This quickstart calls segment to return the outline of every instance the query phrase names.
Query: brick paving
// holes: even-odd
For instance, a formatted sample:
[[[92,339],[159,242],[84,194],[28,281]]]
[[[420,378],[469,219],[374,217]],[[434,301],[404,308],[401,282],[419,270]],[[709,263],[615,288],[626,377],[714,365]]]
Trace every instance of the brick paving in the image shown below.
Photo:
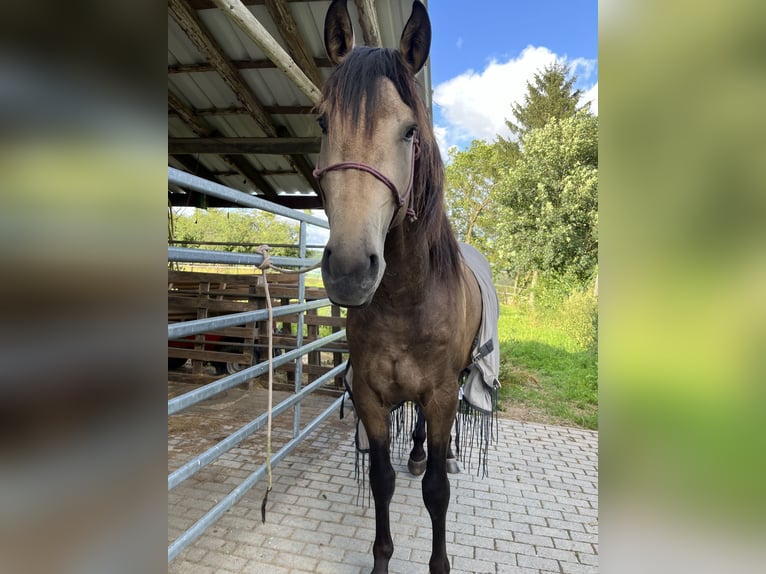
[[[447,519],[447,546],[454,574],[548,574],[593,573],[598,571],[598,469],[597,432],[500,419],[498,444],[489,452],[489,477],[483,479],[465,471],[450,477],[452,496]],[[334,416],[275,468],[265,525],[261,523],[260,507],[266,484],[263,480],[204,534],[167,566],[170,574],[246,573],[265,574],[367,574],[372,568],[371,548],[374,535],[374,510],[360,499],[355,475],[351,417],[339,422]],[[259,437],[255,438],[228,453],[169,493],[168,542],[173,540],[263,462]],[[431,524],[421,498],[420,479],[410,476],[406,469],[406,456],[399,460],[395,455],[396,488],[391,507],[392,533],[395,549],[390,565],[391,574],[427,573],[431,539]],[[169,469],[176,468],[207,443],[202,438],[193,450],[188,435],[170,436]],[[289,439],[286,423],[274,430],[277,444]],[[324,397],[316,407],[304,408],[306,418],[332,400]],[[227,423],[215,438],[219,440],[233,428]]]

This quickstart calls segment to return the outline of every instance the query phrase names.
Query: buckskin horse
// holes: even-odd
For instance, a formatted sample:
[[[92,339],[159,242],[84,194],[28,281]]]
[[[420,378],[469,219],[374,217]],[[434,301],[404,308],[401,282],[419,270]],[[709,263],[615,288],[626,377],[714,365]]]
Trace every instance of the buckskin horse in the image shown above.
[[[426,108],[418,93],[415,76],[425,64],[430,49],[431,27],[425,7],[416,0],[402,34],[398,50],[354,45],[352,25],[345,0],[334,0],[327,11],[324,29],[325,49],[335,68],[324,87],[317,109],[323,140],[315,174],[331,231],[320,266],[325,287],[332,302],[347,308],[347,338],[353,369],[353,402],[369,438],[369,479],[374,501],[376,520],[373,574],[386,573],[394,548],[390,529],[389,506],[395,487],[395,473],[390,460],[389,418],[392,409],[406,401],[414,402],[425,416],[427,440],[426,470],[422,480],[423,499],[432,521],[432,552],[429,563],[431,574],[450,572],[445,540],[446,514],[451,494],[446,464],[451,428],[457,412],[459,376],[471,361],[471,350],[481,321],[482,303],[479,285],[465,263],[445,211],[443,188],[444,169]]]

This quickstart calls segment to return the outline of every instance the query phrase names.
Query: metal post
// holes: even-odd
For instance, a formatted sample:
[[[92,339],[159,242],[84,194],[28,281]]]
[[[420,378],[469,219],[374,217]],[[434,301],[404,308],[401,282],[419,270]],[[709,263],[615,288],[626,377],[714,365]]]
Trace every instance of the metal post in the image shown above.
[[[306,223],[301,220],[299,235],[299,258],[306,258],[306,242],[307,238],[306,227]],[[303,334],[305,311],[298,314],[296,338],[296,346],[301,347],[303,343]],[[302,384],[302,363],[303,357],[296,359],[295,378],[295,393],[300,392]],[[298,403],[294,406],[293,437],[297,437],[300,430],[300,423],[301,405]],[[305,273],[301,273],[298,278],[298,304],[305,304]]]

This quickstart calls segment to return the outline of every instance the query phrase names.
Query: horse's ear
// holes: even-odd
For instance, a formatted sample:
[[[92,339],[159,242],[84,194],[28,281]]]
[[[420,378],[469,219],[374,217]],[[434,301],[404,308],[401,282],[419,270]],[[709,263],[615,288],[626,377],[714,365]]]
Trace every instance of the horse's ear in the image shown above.
[[[333,0],[326,15],[324,27],[324,39],[326,52],[332,64],[339,65],[353,48],[354,44],[354,37],[352,23],[347,7],[347,0]]]
[[[401,37],[399,49],[405,60],[410,66],[413,72],[417,74],[425,63],[429,55],[431,39],[431,28],[430,21],[425,7],[420,1],[416,0],[413,3],[412,12],[408,20]]]

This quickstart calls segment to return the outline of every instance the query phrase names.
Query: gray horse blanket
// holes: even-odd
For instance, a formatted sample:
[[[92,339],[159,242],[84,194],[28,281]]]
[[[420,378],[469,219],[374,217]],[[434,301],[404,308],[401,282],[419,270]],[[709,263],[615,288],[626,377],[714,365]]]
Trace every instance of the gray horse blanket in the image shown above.
[[[496,414],[500,353],[498,332],[499,302],[492,280],[491,269],[485,257],[472,246],[460,243],[460,249],[464,260],[475,276],[481,291],[482,301],[482,319],[472,347],[471,364],[461,373],[458,411],[455,424],[456,448],[459,460],[471,464],[474,447],[478,450],[479,467],[486,477],[486,458],[490,440],[496,440]],[[415,421],[412,411],[399,405],[394,410],[391,420],[391,436],[408,440],[411,436]],[[356,423],[357,474],[360,453],[364,468],[364,455],[370,450],[366,431],[354,411]],[[353,371],[350,357],[344,377],[345,385],[353,404]],[[408,429],[407,434],[401,431]]]
[[[460,249],[465,261],[474,274],[481,290],[482,302],[482,320],[474,342],[472,353],[472,362],[465,375],[460,398],[474,409],[486,414],[492,414],[496,408],[496,396],[499,385],[498,377],[500,362],[500,353],[498,332],[499,302],[492,280],[491,268],[485,257],[477,250],[469,245],[460,243]]]

